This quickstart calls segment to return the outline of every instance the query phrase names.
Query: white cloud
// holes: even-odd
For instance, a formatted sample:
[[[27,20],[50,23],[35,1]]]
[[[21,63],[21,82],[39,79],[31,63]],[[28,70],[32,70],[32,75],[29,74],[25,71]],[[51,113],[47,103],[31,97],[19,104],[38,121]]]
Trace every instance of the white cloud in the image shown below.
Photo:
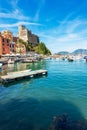
[[[7,18],[11,19],[24,20],[29,20],[29,17],[25,16],[20,12],[22,11],[20,11],[17,9],[12,12],[5,12],[7,13],[3,12],[0,12],[0,18]]]
[[[18,27],[18,25],[30,25],[37,26],[41,26],[41,24],[37,23],[29,22],[21,21],[16,23],[10,24],[0,24],[1,29],[2,28],[6,28],[5,27],[7,28]]]
[[[16,4],[17,5],[19,1],[20,0],[14,0],[16,1],[12,0],[11,2],[12,4]]]
[[[14,9],[17,8],[17,5],[20,0],[7,0],[8,4],[10,4]]]
[[[41,32],[37,34],[41,37],[42,41],[43,39],[44,41],[48,47],[52,52],[56,52],[64,50],[67,51],[73,51],[74,49],[83,48],[87,48],[87,31],[86,27],[87,25],[87,21],[82,19],[78,17],[72,20],[70,20],[67,18],[61,22],[60,21],[60,25],[56,26],[52,29],[53,28],[49,29],[48,29],[44,31],[44,28],[42,32],[40,31]]]
[[[45,0],[41,0],[37,3],[39,3],[37,10],[34,17],[34,21],[38,21],[40,15],[40,11],[41,11],[43,4],[44,6]]]

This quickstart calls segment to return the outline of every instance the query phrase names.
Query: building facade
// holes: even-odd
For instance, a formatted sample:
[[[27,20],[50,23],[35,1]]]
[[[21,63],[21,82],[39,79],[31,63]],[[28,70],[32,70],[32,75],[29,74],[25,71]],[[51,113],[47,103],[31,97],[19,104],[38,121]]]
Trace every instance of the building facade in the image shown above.
[[[18,35],[19,39],[21,39],[26,42],[27,41],[33,46],[34,46],[38,45],[39,41],[39,37],[37,35],[33,34],[31,34],[33,33],[24,26],[23,25],[19,25],[18,30]]]
[[[0,34],[0,55],[7,54],[15,53],[16,49],[15,46],[15,42],[14,45],[11,41],[10,43],[10,40],[5,38]]]
[[[9,39],[3,38],[5,37],[0,36],[0,47],[1,45],[0,49],[1,47],[0,55],[5,54],[10,54],[9,43]]]
[[[13,33],[12,32],[8,30],[5,30],[1,32],[1,35],[5,38],[11,40],[9,41],[13,41]]]
[[[16,43],[14,42],[9,42],[9,44],[10,54],[15,53],[16,55]]]
[[[18,41],[18,37],[14,37],[13,35],[13,42],[17,43]]]
[[[21,43],[17,43],[16,46],[16,53],[22,54],[26,54],[26,49],[25,45]]]
[[[0,57],[2,54],[2,37],[0,33]]]

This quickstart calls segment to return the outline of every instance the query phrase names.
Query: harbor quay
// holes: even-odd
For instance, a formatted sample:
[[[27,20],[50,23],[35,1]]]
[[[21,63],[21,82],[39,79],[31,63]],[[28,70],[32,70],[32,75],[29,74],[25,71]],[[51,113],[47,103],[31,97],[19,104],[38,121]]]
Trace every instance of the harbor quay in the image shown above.
[[[21,54],[17,54],[13,55],[14,54],[10,55],[12,54],[2,55],[2,57],[0,58],[0,62],[2,65],[7,64],[13,64],[17,62],[30,63],[38,62],[38,61],[42,59],[42,56],[36,53],[33,52],[29,53],[24,55],[24,54],[19,55]]]
[[[8,72],[4,75],[1,75],[0,78],[0,82],[3,84],[11,83],[17,81],[21,80],[22,79],[27,79],[25,78],[29,79],[33,77],[44,76],[42,75],[47,75],[48,71],[47,70],[39,69],[35,70],[29,69],[24,68],[26,69],[21,70],[23,71]],[[1,59],[0,60],[1,68],[2,70],[3,66],[7,65],[7,66],[11,65],[15,66],[16,63],[21,64],[19,63],[24,64],[28,64],[33,63],[31,64],[38,63],[42,59],[40,55],[37,54],[32,52],[33,53],[31,53],[24,55],[3,55]],[[7,69],[6,67],[5,70]]]

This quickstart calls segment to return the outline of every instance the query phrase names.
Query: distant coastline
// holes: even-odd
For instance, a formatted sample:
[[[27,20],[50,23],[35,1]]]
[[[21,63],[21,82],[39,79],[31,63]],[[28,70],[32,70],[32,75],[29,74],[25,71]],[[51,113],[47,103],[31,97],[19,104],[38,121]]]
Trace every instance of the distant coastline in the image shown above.
[[[61,51],[56,54],[65,55],[71,54],[76,55],[80,55],[84,54],[82,55],[87,55],[87,49],[77,49],[72,52],[71,53],[67,51]]]

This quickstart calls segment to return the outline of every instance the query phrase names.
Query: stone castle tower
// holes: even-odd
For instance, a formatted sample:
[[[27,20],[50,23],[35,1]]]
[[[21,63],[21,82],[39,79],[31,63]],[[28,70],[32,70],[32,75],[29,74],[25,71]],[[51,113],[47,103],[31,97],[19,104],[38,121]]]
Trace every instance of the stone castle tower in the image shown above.
[[[27,28],[23,25],[19,25],[18,30],[18,37],[24,41],[26,41],[24,42],[28,41],[28,29],[25,29]]]
[[[30,41],[28,42],[31,43],[32,46],[34,46],[38,45],[39,41],[39,37],[37,35],[33,34],[32,33],[31,31],[27,29],[24,25],[19,25],[18,30],[18,37],[21,39],[26,42],[26,41]]]

